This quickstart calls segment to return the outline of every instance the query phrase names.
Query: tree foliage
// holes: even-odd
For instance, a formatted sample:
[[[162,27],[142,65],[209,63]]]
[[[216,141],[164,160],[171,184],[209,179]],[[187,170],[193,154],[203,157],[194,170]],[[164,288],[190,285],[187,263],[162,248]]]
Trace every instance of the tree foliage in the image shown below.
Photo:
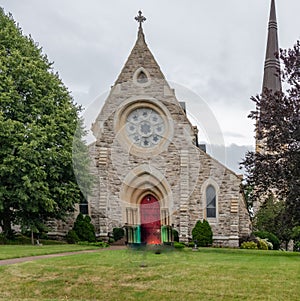
[[[199,246],[204,247],[206,247],[212,244],[213,240],[213,233],[208,221],[204,220],[203,219],[203,223],[200,219],[196,224],[192,231],[192,238],[195,243]]]
[[[12,222],[35,231],[44,227],[46,221],[50,218],[62,219],[69,212],[73,210],[74,204],[80,200],[81,193],[75,178],[72,166],[72,155],[73,137],[79,121],[78,114],[81,108],[74,104],[69,92],[62,82],[58,75],[54,73],[52,65],[32,38],[24,36],[12,17],[6,15],[0,7],[0,146],[0,225],[6,235],[10,235]],[[76,143],[83,143],[78,136]],[[85,148],[81,144],[81,149]]]
[[[74,230],[78,237],[80,241],[96,242],[95,230],[94,227],[91,223],[91,218],[87,215],[85,216],[81,213],[79,213],[74,224],[73,230]]]
[[[255,216],[253,220],[253,226],[256,231],[266,231],[274,234],[282,241],[287,243],[290,239],[291,232],[290,223],[286,220],[287,216],[285,210],[285,206],[284,202],[277,199],[271,194],[261,205]],[[263,237],[259,236],[262,238],[267,238]]]
[[[280,246],[280,242],[277,236],[274,234],[267,231],[255,231],[253,234],[257,237],[261,238],[262,239],[267,239],[272,245],[274,250],[279,250]]]
[[[262,151],[256,152],[248,152],[243,163],[247,174],[247,185],[252,188],[250,196],[250,202],[258,202],[266,200],[271,195],[275,195],[277,200],[282,202],[284,207],[283,214],[281,218],[285,226],[290,229],[294,226],[299,224],[300,220],[300,114],[300,44],[299,40],[292,49],[286,50],[281,50],[279,55],[283,65],[281,76],[285,90],[284,92],[278,92],[274,93],[266,88],[261,96],[257,96],[252,98],[256,105],[256,110],[249,115],[256,123],[257,139],[263,142],[263,146]]]
[[[125,232],[123,228],[113,228],[113,238],[116,242],[117,241],[121,239],[125,236]]]

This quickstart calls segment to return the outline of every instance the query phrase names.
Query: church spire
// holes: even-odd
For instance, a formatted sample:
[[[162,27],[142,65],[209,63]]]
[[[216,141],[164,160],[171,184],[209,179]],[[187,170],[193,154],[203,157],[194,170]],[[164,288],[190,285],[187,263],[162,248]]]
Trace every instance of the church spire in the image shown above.
[[[262,88],[262,96],[259,117],[257,124],[256,135],[256,152],[264,152],[265,146],[266,141],[259,139],[260,133],[265,130],[263,127],[261,122],[264,117],[264,113],[267,109],[266,99],[264,95],[266,89],[271,90],[271,94],[282,90],[280,74],[280,63],[277,54],[279,53],[277,25],[276,12],[275,4],[275,0],[271,0],[270,15],[269,20],[268,33],[266,53],[264,69],[263,83]]]
[[[269,89],[273,91],[273,93],[277,91],[281,91],[281,82],[280,77],[278,73],[280,66],[279,59],[275,56],[279,52],[278,39],[277,26],[276,11],[275,4],[275,0],[271,0],[270,16],[269,21],[268,34],[266,54],[265,60],[264,73],[262,91],[263,92],[265,88]]]

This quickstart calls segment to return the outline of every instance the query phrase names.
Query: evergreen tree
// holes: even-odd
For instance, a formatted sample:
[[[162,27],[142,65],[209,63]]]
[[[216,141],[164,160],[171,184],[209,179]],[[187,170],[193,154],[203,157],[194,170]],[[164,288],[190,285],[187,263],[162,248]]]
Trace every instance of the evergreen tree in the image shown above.
[[[197,245],[202,247],[206,247],[212,244],[213,240],[213,233],[208,221],[205,220],[204,219],[202,223],[199,219],[196,224],[192,231],[192,235],[193,241],[195,241]]]
[[[44,227],[45,223],[48,219],[63,219],[67,213],[73,210],[74,204],[80,200],[81,193],[73,171],[72,164],[73,136],[80,121],[78,115],[81,110],[79,106],[75,105],[69,92],[62,82],[58,75],[54,73],[52,65],[32,38],[24,36],[21,30],[14,21],[11,15],[7,16],[0,7],[0,150],[0,225],[5,235],[9,236],[12,232],[11,227],[15,222],[25,228],[36,231]],[[85,152],[86,148],[81,140],[83,132],[82,126],[76,138],[77,149]],[[88,170],[86,165],[83,172]]]
[[[77,217],[75,222],[74,225],[73,229],[77,235],[80,241],[96,242],[95,230],[94,227],[91,223],[91,218],[87,215],[84,216],[84,215],[80,213]]]

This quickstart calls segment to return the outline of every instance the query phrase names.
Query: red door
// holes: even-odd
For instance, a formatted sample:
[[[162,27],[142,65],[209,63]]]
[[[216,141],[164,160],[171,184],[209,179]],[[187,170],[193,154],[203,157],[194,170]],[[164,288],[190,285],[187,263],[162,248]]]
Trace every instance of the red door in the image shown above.
[[[141,238],[142,242],[149,244],[161,244],[161,235],[160,231],[161,227],[160,216],[160,207],[159,203],[157,199],[151,195],[147,195],[142,199],[140,207],[141,221]]]

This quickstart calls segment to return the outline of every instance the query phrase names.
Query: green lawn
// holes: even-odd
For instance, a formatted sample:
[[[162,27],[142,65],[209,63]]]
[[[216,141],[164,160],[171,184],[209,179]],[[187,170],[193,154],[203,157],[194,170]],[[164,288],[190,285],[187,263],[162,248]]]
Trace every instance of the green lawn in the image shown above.
[[[243,250],[211,249],[202,249],[196,253],[189,250],[156,254],[148,252],[121,250],[115,251],[105,250],[100,252],[87,254],[79,254],[71,256],[41,260],[13,265],[0,267],[0,300],[106,300],[110,301],[139,300],[147,301],[176,300],[291,300],[299,300],[300,274],[300,255],[295,253]]]
[[[0,260],[5,259],[24,257],[38,255],[51,254],[67,252],[74,251],[78,251],[92,249],[97,249],[97,247],[80,245],[62,244],[64,245],[44,245],[40,246],[24,245],[0,245]]]

